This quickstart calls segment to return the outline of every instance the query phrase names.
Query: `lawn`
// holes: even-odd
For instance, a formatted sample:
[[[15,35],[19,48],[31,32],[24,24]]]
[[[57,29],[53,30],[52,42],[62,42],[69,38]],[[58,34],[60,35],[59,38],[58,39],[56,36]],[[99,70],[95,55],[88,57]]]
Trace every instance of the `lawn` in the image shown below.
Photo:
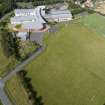
[[[19,77],[15,75],[15,76],[10,79],[6,84],[6,89],[9,96],[12,102],[16,105],[31,105],[30,100],[29,102],[28,96],[24,88],[23,87],[23,86],[19,78],[17,78]]]
[[[38,92],[38,96],[42,96],[43,101],[45,105],[103,105],[105,102],[105,40],[101,35],[95,34],[97,33],[93,31],[89,29],[88,29],[79,23],[74,23],[76,24],[72,24],[64,26],[60,31],[55,34],[50,36],[46,42],[47,44],[47,48],[45,52],[41,55],[34,61],[32,62],[25,68],[28,72],[28,77],[32,78],[32,82],[34,89]]]
[[[97,14],[91,14],[93,15],[89,15],[83,18],[81,18],[81,23],[88,27],[89,28],[99,33],[99,35],[103,35],[105,38],[105,17],[101,15]]]

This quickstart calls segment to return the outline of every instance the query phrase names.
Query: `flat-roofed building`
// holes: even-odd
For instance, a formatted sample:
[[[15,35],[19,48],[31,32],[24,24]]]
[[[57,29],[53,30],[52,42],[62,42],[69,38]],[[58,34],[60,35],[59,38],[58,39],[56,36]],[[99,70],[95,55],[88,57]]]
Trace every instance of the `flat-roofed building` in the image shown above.
[[[42,24],[39,22],[31,22],[29,23],[23,23],[22,28],[26,30],[26,29],[29,30],[39,30],[43,29],[43,24]]]
[[[41,10],[42,15],[45,15],[45,9],[44,11],[45,7],[46,6],[37,6],[36,8],[32,9],[15,9],[14,14],[15,12],[15,16],[36,16],[36,12],[38,9],[42,9]]]
[[[14,14],[15,12],[15,16],[35,16],[35,9],[15,9]]]
[[[57,10],[53,9],[47,14],[46,14],[45,18],[50,21],[61,22],[65,21],[69,21],[72,20],[72,15],[70,11],[68,10]]]
[[[29,22],[35,22],[36,20],[35,16],[14,16],[16,17],[12,17],[11,20],[11,24],[21,24]]]
[[[16,26],[16,25],[21,24],[22,28],[26,30],[30,30],[28,29],[32,30],[30,29],[34,30],[32,29],[37,30],[39,30],[43,28],[44,26],[42,25],[46,23],[46,22],[43,17],[45,16],[45,6],[39,6],[34,9],[17,9],[13,12],[15,12],[15,16],[10,19],[11,23],[12,24]]]

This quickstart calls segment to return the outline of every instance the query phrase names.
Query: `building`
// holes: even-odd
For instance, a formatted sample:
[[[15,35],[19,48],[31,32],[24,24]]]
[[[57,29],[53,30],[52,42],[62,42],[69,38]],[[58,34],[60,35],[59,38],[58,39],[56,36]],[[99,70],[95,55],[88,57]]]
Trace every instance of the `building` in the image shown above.
[[[24,23],[23,22],[22,29],[23,27],[26,31],[28,29],[30,31],[35,29],[36,30],[42,30],[43,28],[43,24],[39,22],[32,22],[26,23],[28,22]]]
[[[10,19],[12,20],[10,20],[12,25],[17,26],[15,25],[20,25],[20,23],[22,27],[20,28],[27,30],[39,30],[43,28],[44,26],[42,25],[47,23],[46,22],[43,18],[45,15],[45,6],[39,6],[34,9],[17,9],[14,11],[15,15],[15,16]]]
[[[54,7],[56,8],[49,8],[45,9],[47,8],[44,6],[37,6],[36,8],[32,9],[15,9],[14,14],[15,12],[15,16],[13,17],[11,17],[10,22],[11,20],[11,25],[12,25],[14,30],[17,31],[19,31],[19,34],[18,32],[17,37],[21,38],[22,40],[26,40],[27,38],[27,32],[32,31],[38,32],[43,30],[46,29],[47,29],[47,21],[57,22],[61,22],[68,21],[72,20],[72,16],[71,12],[67,9],[67,5],[66,7],[64,6],[59,6],[61,5],[57,6],[60,8]],[[48,11],[46,10],[48,9]]]
[[[45,18],[50,21],[61,22],[68,21],[72,20],[72,15],[70,11],[66,9],[67,10],[63,10],[51,9],[48,14],[45,15]]]
[[[15,16],[36,16],[36,12],[38,11],[38,13],[41,8],[41,12],[43,16],[45,13],[44,8],[45,10],[45,6],[39,6],[33,9],[15,9],[14,14],[15,12]]]
[[[11,20],[11,24],[18,25],[16,24],[21,24],[31,22],[35,22],[36,21],[35,16],[14,16],[16,17],[12,17]]]

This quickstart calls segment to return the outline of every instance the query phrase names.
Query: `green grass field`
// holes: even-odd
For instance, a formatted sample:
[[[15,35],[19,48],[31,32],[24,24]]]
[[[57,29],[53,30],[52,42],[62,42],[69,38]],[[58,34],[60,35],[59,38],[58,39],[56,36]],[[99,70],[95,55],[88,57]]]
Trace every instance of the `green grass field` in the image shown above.
[[[15,76],[13,77],[7,82],[6,87],[7,92],[12,102],[16,104],[14,105],[31,105],[30,100],[29,102],[28,96],[24,88],[23,87],[21,82],[19,78],[17,77],[19,76]]]
[[[67,25],[58,32],[55,34],[49,37],[47,41],[46,41],[48,46],[47,47],[46,51],[41,55],[34,61],[29,64],[26,68],[28,71],[28,76],[32,78],[32,83],[39,96],[42,96],[44,104],[45,105],[103,105],[105,102],[105,39],[91,30],[88,29],[82,25],[78,23],[77,24],[75,23],[76,24],[71,24],[67,26]]]
[[[89,15],[85,17],[80,19],[81,23],[88,27],[89,28],[99,33],[99,35],[103,35],[105,38],[105,17],[98,14],[91,14],[93,15]]]

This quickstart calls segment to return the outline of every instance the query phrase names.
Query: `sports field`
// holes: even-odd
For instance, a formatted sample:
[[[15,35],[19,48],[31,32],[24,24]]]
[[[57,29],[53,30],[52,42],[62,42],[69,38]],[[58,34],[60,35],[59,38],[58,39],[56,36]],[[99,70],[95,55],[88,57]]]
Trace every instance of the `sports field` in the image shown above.
[[[93,15],[89,15],[85,17],[80,19],[81,23],[91,29],[95,31],[100,35],[104,36],[105,38],[105,17],[101,15],[97,14],[91,14]]]
[[[101,35],[95,34],[97,33],[91,30],[78,23],[72,24],[64,26],[60,31],[53,35],[51,35],[47,41],[47,46],[48,44],[46,51],[41,55],[34,61],[29,64],[26,68],[28,71],[28,76],[32,78],[32,83],[39,96],[42,96],[43,101],[45,105],[103,105],[105,102],[105,40]]]

